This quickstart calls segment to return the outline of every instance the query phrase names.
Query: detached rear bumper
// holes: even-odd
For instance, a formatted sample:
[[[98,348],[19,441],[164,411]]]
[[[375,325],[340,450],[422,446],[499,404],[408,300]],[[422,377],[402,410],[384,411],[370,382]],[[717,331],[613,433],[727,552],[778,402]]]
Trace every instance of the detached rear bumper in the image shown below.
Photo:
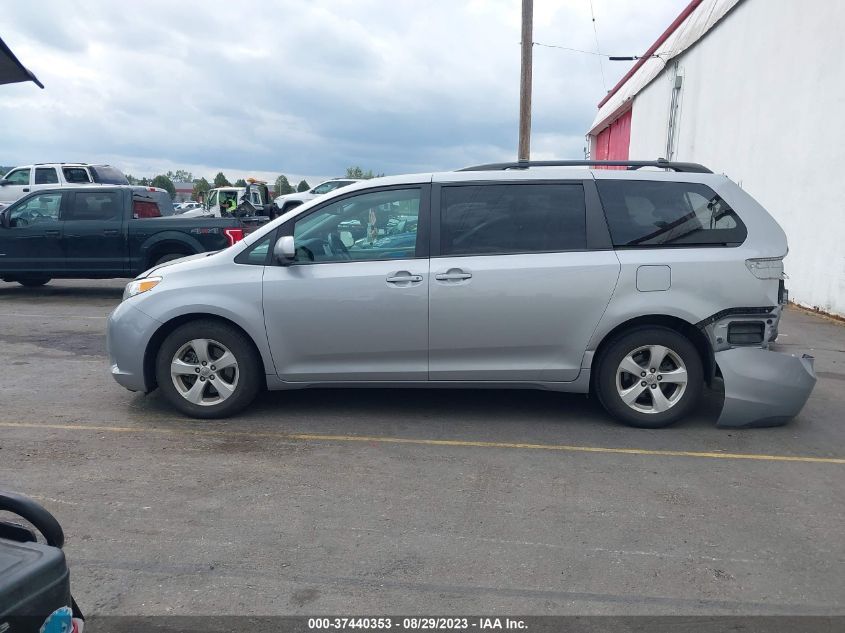
[[[758,348],[735,348],[715,353],[715,359],[721,371],[724,381],[725,399],[722,411],[717,421],[717,426],[738,428],[774,426],[785,424],[801,410],[809,397],[816,382],[816,377],[813,366],[813,357],[807,355],[799,356],[781,353]]]

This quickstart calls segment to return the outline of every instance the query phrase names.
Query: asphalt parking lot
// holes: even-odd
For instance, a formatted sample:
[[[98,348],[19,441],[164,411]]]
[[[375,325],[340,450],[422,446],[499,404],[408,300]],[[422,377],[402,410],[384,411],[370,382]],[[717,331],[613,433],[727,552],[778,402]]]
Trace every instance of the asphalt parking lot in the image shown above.
[[[842,613],[845,602],[845,425],[845,326],[795,309],[788,310],[781,327],[781,349],[813,353],[820,382],[800,417],[781,428],[729,431],[713,427],[721,403],[711,393],[694,420],[660,431],[628,429],[610,421],[595,401],[576,395],[527,391],[319,390],[265,394],[243,416],[227,421],[195,421],[173,414],[158,395],[130,394],[111,380],[105,355],[105,317],[120,299],[124,281],[55,281],[40,290],[0,283],[0,358],[0,487],[34,496],[57,516],[65,528],[74,593],[85,612],[104,614],[516,613],[521,614],[769,614]]]

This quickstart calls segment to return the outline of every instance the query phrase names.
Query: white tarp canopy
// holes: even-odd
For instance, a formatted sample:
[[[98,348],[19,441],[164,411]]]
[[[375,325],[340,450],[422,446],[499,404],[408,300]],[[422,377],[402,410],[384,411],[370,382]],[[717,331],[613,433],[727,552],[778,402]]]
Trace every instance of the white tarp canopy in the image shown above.
[[[633,98],[655,78],[661,73],[671,59],[679,55],[697,42],[720,20],[742,0],[704,0],[668,37],[657,49],[617,91],[599,108],[590,130],[590,134],[596,134],[616,118],[617,113],[625,109]]]

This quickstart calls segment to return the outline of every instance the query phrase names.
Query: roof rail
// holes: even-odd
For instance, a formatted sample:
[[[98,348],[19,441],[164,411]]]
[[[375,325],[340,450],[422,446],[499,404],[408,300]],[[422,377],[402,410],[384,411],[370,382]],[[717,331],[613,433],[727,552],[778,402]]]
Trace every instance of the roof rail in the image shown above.
[[[644,167],[654,167],[672,170],[678,172],[701,173],[713,173],[710,169],[698,163],[674,162],[659,158],[657,160],[647,161],[585,160],[555,160],[527,161],[523,160],[511,162],[482,164],[463,168],[456,171],[488,171],[518,169],[526,169],[532,167],[568,167],[573,166],[618,167],[625,167],[629,170],[634,170]]]

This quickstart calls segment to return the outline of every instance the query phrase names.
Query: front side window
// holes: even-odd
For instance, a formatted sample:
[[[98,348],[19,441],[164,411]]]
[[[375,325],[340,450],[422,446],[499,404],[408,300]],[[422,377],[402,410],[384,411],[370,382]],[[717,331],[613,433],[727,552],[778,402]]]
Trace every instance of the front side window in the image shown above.
[[[41,184],[55,184],[59,183],[58,175],[55,168],[36,168],[34,184],[38,185]]]
[[[62,170],[66,182],[72,184],[83,184],[91,182],[90,178],[86,169],[78,167],[66,167]]]
[[[300,263],[397,259],[414,258],[417,249],[418,225],[421,189],[415,188],[365,193],[338,201],[321,208],[296,221],[293,232],[296,248],[295,261]]]
[[[10,172],[6,177],[8,184],[15,185],[28,185],[30,182],[30,168],[20,169]]]
[[[75,200],[68,220],[118,220],[121,216],[120,195],[116,192],[78,192],[75,196]]]
[[[50,193],[33,196],[13,207],[10,212],[10,227],[23,227],[37,224],[58,222],[61,203],[62,193]]]
[[[461,255],[507,254],[580,250],[586,249],[586,213],[583,187],[579,184],[506,184],[500,185],[449,186],[442,189],[441,206],[441,256]]]
[[[656,181],[598,180],[597,186],[606,215],[614,247],[633,247],[738,245],[743,242],[747,234],[745,226],[729,205],[710,188],[702,184]]]

